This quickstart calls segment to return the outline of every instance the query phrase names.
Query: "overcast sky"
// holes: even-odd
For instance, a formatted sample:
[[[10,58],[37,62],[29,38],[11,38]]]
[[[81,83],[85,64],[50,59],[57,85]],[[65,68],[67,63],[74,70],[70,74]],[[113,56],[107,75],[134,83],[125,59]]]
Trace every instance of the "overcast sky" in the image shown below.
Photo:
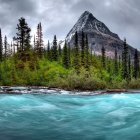
[[[32,29],[32,36],[36,31],[36,27],[39,22],[42,22],[44,37],[45,41],[49,39],[52,40],[54,34],[56,34],[59,39],[64,39],[67,34],[76,22],[82,13],[86,10],[92,12],[95,17],[106,24],[112,32],[117,33],[122,40],[125,36],[127,38],[127,42],[134,47],[140,49],[140,39],[139,41],[140,35],[140,0],[0,0],[0,26],[2,30],[3,35],[7,35],[9,37],[9,41],[16,33],[16,26],[20,17],[25,17],[29,25]]]

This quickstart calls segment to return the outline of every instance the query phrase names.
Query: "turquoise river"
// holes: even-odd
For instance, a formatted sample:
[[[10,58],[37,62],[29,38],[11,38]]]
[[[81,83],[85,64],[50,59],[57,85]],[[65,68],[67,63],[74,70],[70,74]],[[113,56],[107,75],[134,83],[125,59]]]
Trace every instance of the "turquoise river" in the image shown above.
[[[29,94],[14,95],[2,94],[0,96],[0,140],[140,140],[140,94],[133,94],[108,94],[92,96],[68,95],[53,95],[41,94],[37,95]]]

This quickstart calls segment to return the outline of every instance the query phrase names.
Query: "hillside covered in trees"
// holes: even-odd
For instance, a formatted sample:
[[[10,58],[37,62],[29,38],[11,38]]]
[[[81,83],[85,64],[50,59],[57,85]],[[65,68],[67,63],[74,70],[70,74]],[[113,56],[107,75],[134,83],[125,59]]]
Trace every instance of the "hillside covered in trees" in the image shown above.
[[[72,48],[66,40],[63,47],[59,45],[55,34],[54,39],[52,45],[48,42],[47,46],[44,44],[42,27],[41,23],[38,24],[36,34],[33,43],[31,41],[31,29],[24,18],[20,18],[16,28],[17,32],[11,43],[9,44],[6,36],[4,36],[0,28],[0,85],[5,86],[14,86],[12,85],[21,86],[44,86],[60,88],[72,90],[76,89],[79,90],[93,90],[109,88],[140,88],[140,76],[139,57],[139,53],[136,48],[134,56],[130,56],[128,49],[128,46],[125,38],[124,42],[122,56],[118,57],[117,49],[115,49],[114,54],[115,58],[110,58],[106,56],[106,51],[104,46],[102,46],[101,51],[102,52],[100,56],[93,54],[88,44],[88,36],[82,30],[81,35],[81,41],[79,44],[78,38],[78,34],[76,31],[74,37],[75,42]]]

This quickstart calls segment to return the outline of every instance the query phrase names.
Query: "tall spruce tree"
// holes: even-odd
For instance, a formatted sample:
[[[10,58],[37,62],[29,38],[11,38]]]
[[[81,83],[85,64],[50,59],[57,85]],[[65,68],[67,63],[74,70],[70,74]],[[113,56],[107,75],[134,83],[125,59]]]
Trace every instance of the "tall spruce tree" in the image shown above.
[[[12,56],[13,54],[13,45],[14,47],[13,42],[10,47],[12,48],[10,48],[11,54]]]
[[[68,54],[69,64],[69,68],[71,65],[71,50],[70,43],[68,43]]]
[[[101,50],[102,58],[102,65],[105,69],[106,67],[106,63],[105,60],[106,62],[105,57],[106,57],[105,50],[104,46],[103,45]]]
[[[78,34],[76,30],[75,34],[75,38],[74,47],[74,58],[73,65],[76,70],[77,73],[79,73],[80,62],[78,61],[80,61],[79,59],[80,55],[79,57],[79,51],[78,38]]]
[[[118,53],[117,55],[117,49],[115,47],[115,52],[114,65],[114,74],[117,75],[118,75],[118,55],[117,57]]]
[[[51,55],[50,42],[48,40],[47,51],[47,56],[48,60],[50,60],[51,61],[52,59]]]
[[[85,36],[83,31],[82,30],[81,39],[81,66],[83,66],[84,68],[85,64]]]
[[[120,54],[119,57],[118,68],[121,69],[121,65],[122,61]]]
[[[62,52],[61,45],[59,43],[58,52],[59,58],[61,58]]]
[[[56,34],[54,37],[52,49],[52,59],[53,61],[57,61],[58,59],[58,50],[57,41]]]
[[[40,33],[39,38],[39,43],[41,48],[43,48],[44,45],[43,44],[44,40],[43,42],[43,38],[42,25],[40,21],[39,26]]]
[[[7,38],[5,35],[4,42],[4,58],[6,59],[8,56],[8,52],[7,45],[8,47]]]
[[[43,55],[44,50],[42,49],[44,49],[43,46],[44,46],[43,43],[43,39],[42,26],[40,22],[37,27],[37,34],[36,38],[35,49],[39,57],[42,57]]]
[[[13,48],[13,43],[12,41],[8,48],[9,54],[11,56],[12,56],[12,52],[11,48]]]
[[[111,62],[109,58],[107,61],[107,70],[110,75],[112,74],[111,67]]]
[[[139,60],[138,51],[139,50],[135,49],[134,60],[134,70],[133,75],[136,80],[139,76],[139,69],[140,71],[139,66]]]
[[[65,40],[65,44],[63,50],[63,60],[62,58],[63,65],[65,68],[69,68],[69,62],[68,49],[66,41]]]
[[[19,44],[19,48],[21,52],[22,50],[22,52],[30,49],[31,47],[30,43],[31,39],[31,38],[30,34],[31,30],[28,26],[27,22],[26,22],[25,18],[21,17],[19,20],[19,24],[17,24],[17,28],[15,28],[19,31],[15,34],[17,34],[17,38],[16,36],[15,38]]]
[[[94,53],[93,55],[93,49],[91,45],[90,50],[90,65],[94,64],[93,63],[93,57]]]
[[[2,37],[1,28],[0,31],[0,61],[2,61],[3,57],[3,46]]]
[[[89,70],[90,63],[89,60],[89,49],[88,40],[88,36],[86,34],[85,43],[85,66],[86,70]]]
[[[18,53],[17,51],[18,56],[17,54],[18,59],[20,59],[24,62],[31,60],[31,52],[30,54],[31,48],[31,43],[30,45],[31,40],[31,36],[30,34],[31,30],[28,25],[25,19],[26,18],[21,17],[19,20],[19,24],[18,22],[17,27],[16,29],[18,30],[16,34],[18,35],[15,37],[15,39],[17,43]],[[11,56],[13,53],[13,45],[11,45]],[[24,64],[22,65],[23,67],[21,68],[24,68]]]
[[[128,65],[128,71],[130,81],[132,77],[132,76],[131,72],[132,74],[131,63],[131,56],[129,54]]]
[[[128,47],[126,41],[126,39],[124,39],[124,46],[122,54],[122,77],[123,79],[128,81],[129,77],[128,68]]]
[[[40,33],[39,24],[37,25],[37,29],[35,41],[35,50],[38,54],[39,52],[40,46],[39,42],[40,38],[39,40]]]

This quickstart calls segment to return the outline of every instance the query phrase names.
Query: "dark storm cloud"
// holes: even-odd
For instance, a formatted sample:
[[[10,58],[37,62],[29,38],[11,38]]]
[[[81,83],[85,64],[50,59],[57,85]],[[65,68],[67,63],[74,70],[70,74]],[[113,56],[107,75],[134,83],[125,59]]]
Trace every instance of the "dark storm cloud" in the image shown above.
[[[140,49],[139,33],[140,33],[140,0],[0,0],[0,26],[3,30],[3,34],[7,34],[10,38],[16,33],[16,26],[18,19],[22,16],[24,16],[29,24],[32,28],[32,36],[36,31],[36,25],[41,21],[43,26],[44,34],[44,39],[52,39],[53,35],[56,33],[59,39],[63,39],[69,31],[73,26],[81,14],[86,10],[88,10],[93,13],[94,16],[106,24],[110,29],[112,31],[118,34],[121,38],[126,37],[129,44]]]
[[[23,16],[29,19],[35,15],[36,14],[37,14],[36,10],[37,8],[36,3],[32,0],[0,0],[0,26],[2,29],[3,37],[6,34],[11,38],[15,35],[16,31],[16,26],[19,18]]]
[[[35,4],[33,0],[0,0],[1,1],[1,5],[0,7],[3,8],[4,11],[8,13],[11,13],[11,15],[13,11],[13,14],[27,14],[28,12],[31,13],[35,11],[36,9],[36,2]]]

